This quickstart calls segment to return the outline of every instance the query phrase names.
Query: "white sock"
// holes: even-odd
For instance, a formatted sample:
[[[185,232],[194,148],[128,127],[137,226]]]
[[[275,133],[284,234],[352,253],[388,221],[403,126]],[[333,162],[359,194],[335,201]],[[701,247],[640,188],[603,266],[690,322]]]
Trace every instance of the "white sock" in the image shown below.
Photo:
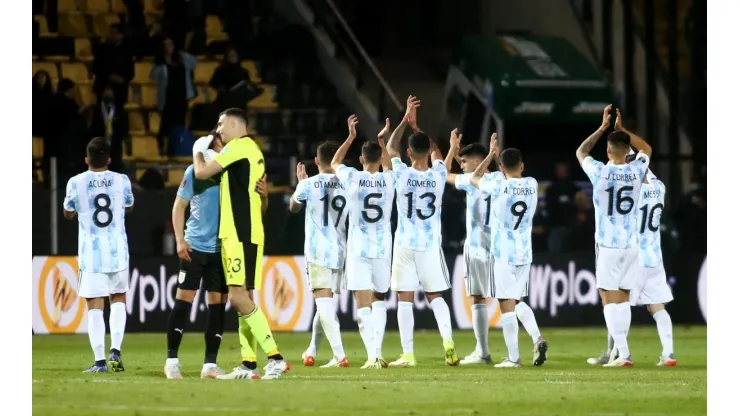
[[[373,361],[377,358],[376,353],[376,344],[374,338],[374,332],[372,311],[370,307],[365,307],[357,310],[358,324],[360,334],[367,351],[368,359]]]
[[[504,338],[509,354],[508,359],[513,362],[519,361],[518,333],[519,329],[516,313],[514,312],[510,312],[502,314],[501,319]]]
[[[473,304],[471,307],[474,334],[476,339],[476,352],[482,357],[490,356],[488,344],[488,334],[489,330],[488,311],[486,304]]]
[[[111,343],[111,349],[121,350],[122,343],[124,336],[127,316],[125,303],[121,302],[115,302],[110,305],[110,315],[109,320]]]
[[[452,339],[452,333],[451,320],[449,308],[444,299],[440,297],[433,299],[430,305],[434,314],[442,340]]]
[[[397,316],[402,349],[404,354],[413,354],[414,352],[413,338],[414,324],[413,303],[409,302],[399,301],[398,303]]]
[[[385,301],[376,301],[372,303],[372,315],[374,331],[374,339],[376,350],[376,357],[382,357],[382,347],[387,319],[387,312],[385,304]]]
[[[604,315],[608,331],[614,340],[614,346],[617,350],[621,358],[629,358],[629,350],[627,346],[626,336],[626,332],[624,331],[623,318],[621,315],[621,307],[617,304],[609,304],[604,307]]]
[[[537,344],[541,336],[536,319],[532,310],[527,304],[523,302],[519,302],[515,308],[515,312],[520,322],[532,339],[533,344]]]
[[[314,316],[312,324],[312,333],[311,340],[309,346],[307,350],[307,354],[316,357],[318,348],[323,338],[323,331],[317,306],[317,310]]]
[[[177,358],[167,358],[166,361],[166,365],[168,365],[168,366],[172,364],[179,364],[179,359]],[[205,367],[205,364],[204,365]]]
[[[665,310],[661,310],[652,315],[656,323],[658,332],[662,346],[662,356],[667,357],[674,353],[673,347],[672,328],[672,321],[669,313]]]
[[[340,328],[335,309],[333,298],[317,298],[315,301],[323,330],[324,333],[329,341],[335,357],[342,359],[346,357],[341,340]]]
[[[614,347],[614,340],[609,331],[607,332],[608,338],[608,344],[607,353],[610,355]]]
[[[103,310],[99,309],[90,309],[88,312],[87,320],[89,341],[93,351],[95,361],[106,360],[105,349],[105,335],[106,331]]]
[[[624,302],[617,305],[620,307],[620,323],[624,337],[624,346],[620,350],[620,356],[627,358],[631,356],[628,345],[628,337],[631,325],[631,306],[629,302]]]
[[[217,364],[213,363],[204,363],[202,367],[202,370],[206,370],[215,367],[217,367]]]

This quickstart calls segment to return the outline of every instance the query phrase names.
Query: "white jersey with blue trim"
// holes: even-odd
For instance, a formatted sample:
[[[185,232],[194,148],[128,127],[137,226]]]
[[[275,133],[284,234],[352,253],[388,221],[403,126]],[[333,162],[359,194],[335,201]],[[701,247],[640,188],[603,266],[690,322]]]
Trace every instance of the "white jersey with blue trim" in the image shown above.
[[[665,196],[665,185],[658,179],[648,172],[648,183],[641,186],[638,208],[638,219],[639,233],[637,237],[639,248],[639,257],[643,267],[648,268],[660,267],[663,263],[661,247],[661,218],[664,210]]]
[[[106,170],[100,172],[86,171],[71,178],[68,182],[63,206],[66,211],[77,213],[79,226],[78,249],[79,270],[91,273],[112,273],[128,269],[129,265],[129,252],[125,224],[125,209],[135,204],[130,179],[125,175]]]
[[[391,216],[395,189],[395,178],[390,171],[372,173],[365,171],[359,171],[354,168],[340,165],[336,174],[345,187],[348,202],[349,218],[348,241],[348,255],[360,258],[390,258],[392,254]]]
[[[492,201],[493,196],[482,193],[478,188],[471,184],[472,173],[456,175],[455,180],[455,187],[459,190],[466,191],[466,241],[468,249],[468,253],[473,256],[486,258],[490,255],[492,248],[491,244],[492,228],[491,228],[495,221],[493,216]],[[494,173],[485,173],[480,181],[484,181],[491,178]]]
[[[649,165],[649,157],[644,153],[640,152],[634,161],[627,164],[605,164],[589,156],[584,159],[582,166],[593,186],[593,200],[595,211],[596,230],[595,235],[596,243],[604,247],[625,249],[634,247],[638,230],[636,228],[636,215],[637,205],[643,180]]]
[[[312,177],[300,181],[292,197],[295,201],[306,205],[305,222],[305,236],[304,251],[307,262],[332,269],[341,269],[344,265],[346,245],[346,224],[348,211],[346,189],[339,179],[335,174],[320,173]]]
[[[516,178],[507,178],[500,172],[494,172],[479,182],[480,191],[485,195],[490,195],[493,199],[493,209],[494,225],[492,229],[492,252],[496,261],[502,261],[509,265],[526,265],[532,263],[532,238],[533,220],[538,201],[538,182],[532,177]]]
[[[396,189],[397,193],[396,202],[398,214],[398,224],[395,236],[395,244],[403,248],[416,251],[423,251],[438,250],[441,245],[441,207],[447,174],[447,170],[442,160],[434,160],[431,168],[425,171],[420,171],[408,166],[396,157],[392,159],[393,174],[396,178]]]

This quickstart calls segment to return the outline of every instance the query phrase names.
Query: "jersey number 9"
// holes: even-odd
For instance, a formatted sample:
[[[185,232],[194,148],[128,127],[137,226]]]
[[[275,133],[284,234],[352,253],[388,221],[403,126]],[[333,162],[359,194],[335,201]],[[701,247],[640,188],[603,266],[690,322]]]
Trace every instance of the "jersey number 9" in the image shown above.
[[[526,212],[528,208],[527,204],[523,201],[517,201],[510,207],[510,212],[513,216],[517,218],[516,222],[514,226],[513,230],[517,230],[522,222],[523,217]]]
[[[93,201],[94,209],[92,217],[92,220],[95,225],[100,228],[104,228],[110,225],[113,219],[113,214],[111,208],[111,198],[106,194],[99,194],[94,197]],[[103,218],[101,221],[101,215]]]

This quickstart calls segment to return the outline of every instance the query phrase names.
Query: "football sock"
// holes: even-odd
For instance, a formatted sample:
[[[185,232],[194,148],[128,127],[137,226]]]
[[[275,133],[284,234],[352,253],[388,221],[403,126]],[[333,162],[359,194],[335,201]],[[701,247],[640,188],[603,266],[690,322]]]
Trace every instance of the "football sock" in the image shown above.
[[[244,316],[239,316],[238,318],[239,328],[238,328],[240,344],[240,349],[243,363],[247,368],[256,369],[256,355],[255,351],[251,346],[251,344],[247,334],[251,334],[251,329],[249,324]]]
[[[376,348],[374,338],[374,334],[372,310],[368,306],[357,310],[358,323],[360,334],[367,351],[368,360],[374,360],[377,358],[376,353]]]
[[[205,351],[204,364],[216,364],[218,353],[221,345],[224,322],[225,304],[214,304],[208,306],[207,319],[207,327],[204,334],[205,344]]]
[[[607,332],[608,338],[608,343],[607,354],[611,354],[612,351],[614,347],[614,338],[612,337],[610,332],[609,331]]]
[[[397,316],[402,349],[404,354],[414,354],[414,342],[413,338],[414,324],[413,303],[409,302],[399,301],[398,303]]]
[[[329,342],[335,357],[341,359],[346,357],[343,347],[341,338],[340,329],[333,298],[316,298],[315,302],[323,330],[324,334]]]
[[[103,310],[99,309],[92,309],[88,311],[87,321],[89,341],[93,351],[96,363],[102,360],[104,361],[106,357],[105,354],[105,333],[106,331]]]
[[[317,310],[313,318],[312,327],[312,333],[311,340],[309,346],[307,350],[308,355],[316,357],[317,353],[319,347],[324,335],[321,323],[319,314]]]
[[[672,328],[672,321],[669,313],[665,310],[661,310],[652,315],[656,323],[658,332],[662,346],[662,355],[666,357],[674,353],[673,347]]]
[[[440,297],[433,299],[430,305],[432,308],[438,327],[441,336],[443,340],[452,339],[452,333],[450,313],[449,308],[444,299]]]
[[[516,314],[515,312],[510,312],[502,314],[501,319],[504,338],[509,354],[508,360],[514,362],[519,361],[520,355],[519,357],[518,337],[519,325]]]
[[[541,334],[537,324],[536,319],[532,310],[527,304],[523,302],[519,302],[515,308],[515,312],[519,320],[524,328],[532,339],[534,345],[540,340]]]
[[[385,304],[385,301],[376,301],[372,303],[372,314],[374,333],[374,339],[376,350],[376,357],[382,357],[382,347],[387,320],[387,312]]]
[[[183,300],[175,299],[174,306],[169,318],[167,332],[167,358],[177,358],[179,349],[182,339],[184,330],[192,304]]]
[[[488,334],[489,330],[488,311],[486,304],[473,304],[471,307],[473,322],[473,329],[477,344],[476,345],[476,350],[482,358],[490,355],[488,344]]]
[[[614,346],[617,350],[620,357],[626,358],[630,355],[624,355],[625,353],[630,354],[626,344],[626,336],[624,331],[620,314],[620,306],[617,304],[609,304],[603,307],[603,311],[607,327],[608,330],[614,340]]]
[[[243,318],[248,325],[249,329],[256,339],[261,348],[267,355],[268,359],[281,360],[283,359],[282,355],[278,352],[277,346],[271,331],[266,317],[259,307],[255,306],[255,309],[250,314]],[[245,336],[245,341],[249,341],[248,340]]]
[[[620,309],[620,327],[622,332],[624,336],[624,342],[623,347],[620,347],[619,352],[621,357],[628,358],[631,356],[628,345],[628,336],[631,324],[631,306],[629,302],[624,302],[617,305]]]
[[[116,302],[110,304],[110,312],[109,321],[111,341],[111,349],[116,349],[120,355],[122,343],[124,336],[127,316],[125,303],[121,302]]]

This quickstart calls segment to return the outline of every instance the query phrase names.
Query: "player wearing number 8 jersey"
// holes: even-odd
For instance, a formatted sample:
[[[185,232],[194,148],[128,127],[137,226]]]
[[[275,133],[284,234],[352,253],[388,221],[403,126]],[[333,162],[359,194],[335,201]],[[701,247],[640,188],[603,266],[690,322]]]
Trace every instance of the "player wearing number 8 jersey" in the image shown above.
[[[416,365],[413,347],[413,309],[414,293],[420,284],[435,315],[445,351],[445,364],[458,365],[459,361],[453,340],[449,308],[441,294],[451,288],[448,270],[441,247],[441,206],[447,172],[441,153],[431,139],[418,129],[416,122],[416,109],[421,103],[411,95],[407,101],[406,116],[393,133],[386,147],[391,158],[393,173],[396,179],[398,222],[395,237],[392,264],[391,289],[398,292],[398,323],[403,353],[401,357],[388,365],[403,367]],[[407,166],[400,158],[400,140],[408,124],[416,132],[409,137],[407,154],[411,160],[411,166]],[[432,168],[428,161],[431,154]]]
[[[297,213],[306,205],[305,224],[305,241],[304,250],[308,283],[314,295],[317,311],[323,331],[330,343],[334,357],[322,367],[348,367],[348,361],[342,345],[340,330],[333,299],[333,293],[340,293],[343,281],[343,272],[345,260],[347,207],[347,197],[345,188],[331,167],[331,161],[337,149],[335,144],[326,142],[318,146],[315,161],[319,169],[319,174],[309,178],[306,174],[304,166],[299,163],[297,169],[299,182],[289,204],[290,212]],[[304,354],[304,364],[309,357],[315,357],[317,351],[310,351],[311,347]]]
[[[134,200],[130,181],[127,176],[108,170],[110,150],[110,144],[102,136],[89,141],[85,161],[90,170],[75,176],[69,180],[63,205],[65,218],[72,220],[77,215],[79,226],[78,249],[79,275],[78,290],[79,296],[87,301],[88,315],[87,319],[89,340],[94,353],[95,362],[85,373],[108,372],[105,357],[105,325],[103,313],[105,298],[110,296],[110,318],[111,348],[108,363],[114,371],[123,371],[124,367],[120,358],[126,320],[125,295],[128,289],[129,273],[129,255],[125,225],[125,213],[133,209]]]

